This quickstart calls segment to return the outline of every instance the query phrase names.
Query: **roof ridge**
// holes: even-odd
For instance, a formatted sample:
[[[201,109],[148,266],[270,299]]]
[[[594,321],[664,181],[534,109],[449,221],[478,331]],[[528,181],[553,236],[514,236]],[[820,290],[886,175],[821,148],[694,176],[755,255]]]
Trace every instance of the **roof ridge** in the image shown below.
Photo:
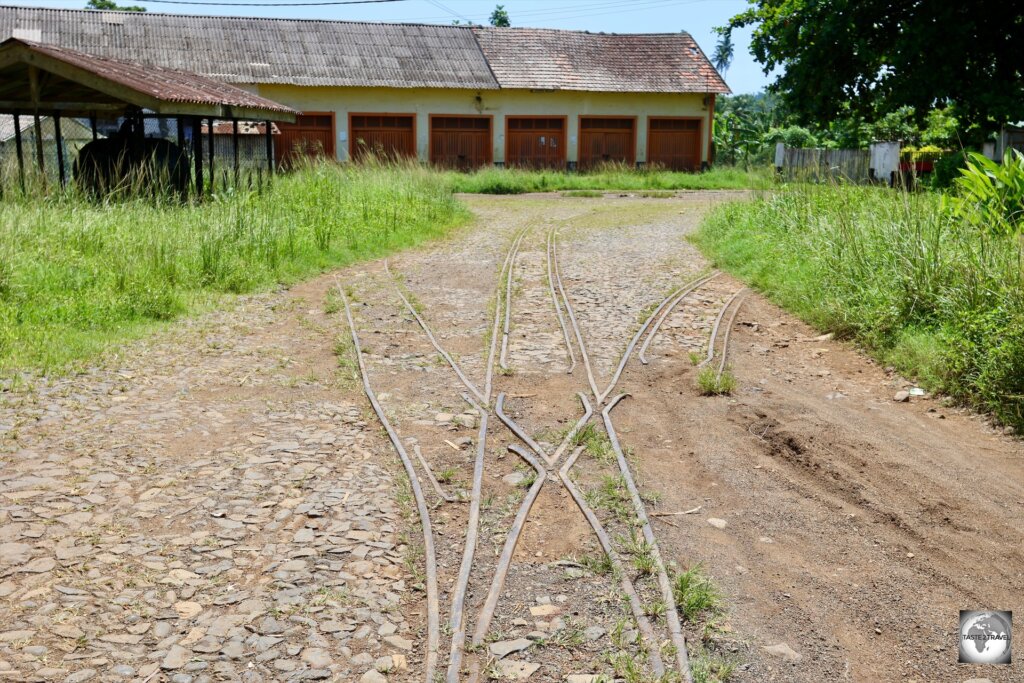
[[[379,26],[424,27],[475,31],[480,29],[546,31],[585,35],[630,36],[671,36],[683,34],[689,36],[687,31],[671,32],[635,33],[600,32],[578,29],[567,29],[523,26],[509,27],[498,27],[461,24],[449,24],[418,22],[374,21],[310,18],[248,16],[238,15],[190,14],[167,12],[138,12],[119,10],[108,10],[77,8],[39,7],[23,5],[0,4],[0,9],[9,9],[64,13],[112,14],[146,17],[166,17],[188,19],[209,19],[259,21],[273,22],[278,21],[331,24],[350,24]]]

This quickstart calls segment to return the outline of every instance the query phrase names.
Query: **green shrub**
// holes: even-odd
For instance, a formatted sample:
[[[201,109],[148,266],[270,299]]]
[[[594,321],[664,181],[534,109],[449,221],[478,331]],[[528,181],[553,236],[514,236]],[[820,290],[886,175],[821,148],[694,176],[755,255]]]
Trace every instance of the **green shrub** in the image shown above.
[[[956,179],[961,175],[960,170],[966,167],[967,158],[965,153],[959,152],[952,152],[939,157],[934,163],[933,172],[930,179],[930,185],[933,189],[942,190],[948,189],[952,187]]]
[[[1014,233],[1019,231],[1024,221],[1024,154],[1011,148],[1006,153],[1001,164],[977,153],[968,153],[966,165],[955,182],[957,196],[954,205],[960,218],[996,233]]]
[[[934,193],[899,193],[885,188],[804,186],[722,206],[710,213],[694,240],[720,266],[738,276],[819,329],[854,339],[884,362],[919,380],[924,386],[996,415],[999,419],[1024,431],[1024,244],[1019,236],[993,229],[976,215],[967,214],[975,204],[964,202],[954,212],[947,201]]]

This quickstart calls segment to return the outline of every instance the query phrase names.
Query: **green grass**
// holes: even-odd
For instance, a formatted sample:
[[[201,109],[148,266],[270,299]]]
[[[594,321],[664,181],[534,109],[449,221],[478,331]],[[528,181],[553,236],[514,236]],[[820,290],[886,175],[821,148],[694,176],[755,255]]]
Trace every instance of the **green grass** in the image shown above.
[[[723,395],[730,395],[735,389],[737,384],[737,380],[731,371],[727,367],[719,376],[716,368],[709,365],[701,369],[698,374],[696,381],[698,389],[702,395],[708,396]]]
[[[1003,422],[1024,432],[1024,241],[1018,236],[995,233],[952,212],[943,197],[932,193],[905,194],[886,189],[843,186],[802,186],[785,191],[767,194],[749,202],[737,202],[719,207],[706,219],[694,240],[718,265],[750,283],[778,303],[821,330],[855,340],[883,362],[916,379],[927,388],[991,413]]]
[[[446,173],[447,180],[455,192],[485,194],[517,194],[533,192],[620,190],[624,191],[734,189],[762,188],[773,182],[770,170],[747,170],[730,167],[717,167],[702,173],[673,172],[654,169],[638,169],[621,165],[610,165],[599,170],[582,173],[536,170],[488,168],[471,173]],[[567,196],[596,196],[588,193]]]
[[[695,566],[690,569],[675,576],[673,583],[673,592],[679,614],[687,622],[692,622],[703,615],[708,614],[714,615],[722,611],[722,597],[720,592],[713,582],[704,574],[700,566]]]
[[[198,205],[143,199],[98,204],[73,194],[49,197],[5,198],[0,204],[0,346],[0,372],[18,370],[60,371],[92,358],[112,344],[142,333],[154,325],[219,302],[223,296],[263,290],[359,260],[377,256],[442,235],[469,215],[451,194],[444,178],[424,169],[322,165],[278,178],[270,189],[260,193],[225,194]],[[337,311],[337,302],[327,300],[324,308]]]

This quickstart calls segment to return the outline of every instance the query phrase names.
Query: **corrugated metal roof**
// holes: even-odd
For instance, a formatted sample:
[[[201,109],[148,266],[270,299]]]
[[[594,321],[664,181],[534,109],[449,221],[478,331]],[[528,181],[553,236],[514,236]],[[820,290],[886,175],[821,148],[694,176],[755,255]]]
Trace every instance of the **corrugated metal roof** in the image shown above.
[[[170,103],[186,103],[255,109],[269,112],[298,113],[294,109],[254,94],[237,87],[212,80],[203,76],[155,66],[143,66],[124,61],[91,55],[66,48],[40,44],[18,39],[10,39],[0,44],[0,48],[13,48],[21,44],[31,52],[48,56],[70,65],[77,67],[108,81],[119,84],[139,93]]]
[[[546,29],[477,27],[473,30],[492,69],[502,88],[628,92],[691,92],[730,93],[729,88],[690,35],[684,32],[668,34],[608,34]]]
[[[63,118],[61,124],[63,140],[92,140],[91,130],[73,118]],[[8,114],[0,114],[0,143],[8,142],[14,138],[15,134],[14,117]],[[19,126],[24,139],[34,134],[34,119],[31,115],[20,116]],[[53,139],[54,135],[54,125],[51,117],[45,116],[40,119],[44,140]]]
[[[494,89],[498,87],[472,32],[466,27],[202,16],[14,7],[0,7],[0,40],[11,37],[67,47],[90,54],[186,71],[230,83],[287,83],[310,86],[359,86]]]
[[[479,89],[515,88],[625,92],[730,92],[690,34],[602,34],[548,29],[504,28],[201,16],[13,7],[0,7],[0,39],[13,36],[111,58],[177,69],[232,83],[284,83],[309,86],[416,87]]]

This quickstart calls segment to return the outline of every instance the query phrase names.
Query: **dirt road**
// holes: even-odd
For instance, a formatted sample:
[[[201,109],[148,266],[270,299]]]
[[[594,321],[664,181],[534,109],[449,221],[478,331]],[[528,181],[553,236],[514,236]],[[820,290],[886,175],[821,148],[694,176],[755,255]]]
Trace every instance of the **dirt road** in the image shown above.
[[[843,344],[821,337],[755,294],[732,300],[742,284],[713,271],[684,237],[725,193],[694,193],[672,199],[527,197],[466,199],[479,218],[445,243],[335,273],[180,324],[124,352],[90,374],[17,388],[0,396],[0,595],[0,672],[13,680],[299,680],[378,681],[469,680],[589,681],[602,674],[636,681],[728,670],[736,681],[1024,681],[1019,662],[1010,666],[957,665],[956,636],[959,609],[1024,609],[1024,469],[1021,444],[975,417],[928,397],[892,398],[910,385]],[[699,565],[722,593],[721,608],[674,619],[675,574]],[[716,323],[728,301],[707,368],[717,369],[728,337],[726,362],[738,385],[730,396],[701,396],[695,381]],[[382,412],[376,415],[364,396],[359,360]],[[381,427],[381,416],[394,431],[405,463]],[[418,487],[409,487],[405,466],[416,472]]]

